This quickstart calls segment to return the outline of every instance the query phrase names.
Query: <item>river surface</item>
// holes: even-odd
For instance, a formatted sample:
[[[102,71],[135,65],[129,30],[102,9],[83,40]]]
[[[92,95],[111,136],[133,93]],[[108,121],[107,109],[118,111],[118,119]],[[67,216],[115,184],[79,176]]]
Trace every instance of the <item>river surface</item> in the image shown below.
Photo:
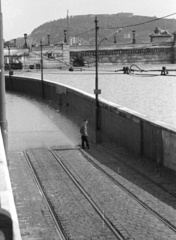
[[[176,69],[175,65],[168,65],[166,69],[175,69],[175,71],[171,72],[166,76],[161,76],[159,71],[150,71],[150,70],[161,70],[162,65],[157,66],[153,65],[149,65],[145,66],[140,66],[141,68],[149,71],[144,73],[136,72],[133,74],[123,74],[119,72],[115,73],[114,68],[110,67],[106,67],[106,69],[100,68],[98,78],[98,88],[101,89],[101,93],[100,97],[123,107],[128,108],[141,114],[153,121],[158,121],[166,124],[172,127],[176,128]],[[73,72],[57,70],[52,70],[44,69],[44,80],[50,80],[70,86],[84,91],[93,94],[95,87],[95,69],[87,69],[84,71],[75,71]],[[29,70],[27,71],[15,72],[14,75],[33,77],[40,79],[41,74],[39,70]]]

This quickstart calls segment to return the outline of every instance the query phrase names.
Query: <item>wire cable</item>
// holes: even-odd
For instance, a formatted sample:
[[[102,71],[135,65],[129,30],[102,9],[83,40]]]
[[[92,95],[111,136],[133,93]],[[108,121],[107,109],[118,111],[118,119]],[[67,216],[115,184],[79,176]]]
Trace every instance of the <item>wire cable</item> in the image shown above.
[[[155,21],[156,21],[172,16],[176,14],[176,13],[173,13],[162,17],[151,20],[145,22],[134,24],[123,26],[118,26],[110,28],[99,27],[99,29],[114,30],[112,29],[123,28],[121,29],[125,28],[137,26],[149,23]],[[95,28],[91,28],[93,29],[90,29],[86,31],[76,35],[73,37],[76,37],[80,36],[84,34],[92,31],[96,29]],[[56,43],[52,43],[54,44],[58,43],[57,41]]]
[[[174,13],[158,18],[144,22],[130,25],[124,26],[118,26],[110,28],[108,28],[98,27],[101,29],[108,29],[106,30],[110,29],[125,28],[137,26],[152,22],[160,20],[171,16],[175,15],[176,13]]]
[[[79,34],[74,36],[75,37],[77,37],[84,34],[94,30],[95,28],[88,30]]]

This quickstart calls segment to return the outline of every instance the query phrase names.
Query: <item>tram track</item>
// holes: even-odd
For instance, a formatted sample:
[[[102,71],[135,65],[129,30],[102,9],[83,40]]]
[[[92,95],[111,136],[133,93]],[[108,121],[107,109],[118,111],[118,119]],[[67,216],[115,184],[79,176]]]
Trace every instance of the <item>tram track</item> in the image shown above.
[[[134,167],[126,162],[122,160],[118,157],[118,160],[117,157],[115,154],[113,154],[112,150],[111,152],[107,150],[107,153],[111,155],[116,158],[116,160],[125,166],[133,171],[139,175],[143,178],[155,185],[162,190],[167,193],[171,196],[175,198],[176,198],[176,194],[169,190],[165,187],[154,180],[143,173],[139,170]],[[82,154],[86,155],[85,153]]]
[[[106,227],[104,234],[112,239],[118,239],[122,240],[133,239],[141,239],[140,235],[145,239],[151,239],[147,234],[154,234],[156,228],[157,239],[175,239],[176,231],[176,226],[170,222],[167,218],[155,210],[152,205],[148,205],[146,201],[141,201],[140,196],[133,194],[135,193],[118,181],[117,173],[111,175],[112,171],[107,170],[85,151],[77,147],[55,147],[47,149],[32,149],[24,152],[24,156],[41,195],[45,199],[46,205],[49,210],[58,233],[59,239],[80,239],[76,236],[72,236],[73,229],[80,224],[78,217],[84,210],[79,210],[80,204],[87,210],[80,216],[81,222],[85,216],[87,220],[87,214],[94,218],[97,226],[90,225],[94,232],[99,237]],[[82,233],[83,239],[91,239],[88,234],[84,236],[84,232],[87,227],[87,222],[83,221],[84,225],[79,226],[76,232]],[[147,231],[145,233],[144,228],[146,222],[149,222]],[[62,195],[66,198],[66,205],[63,204]],[[67,182],[68,190],[61,185]],[[76,190],[76,199],[72,198]],[[88,204],[92,209],[90,215],[90,208],[88,211]],[[71,203],[76,203],[69,209]],[[144,218],[144,224],[140,221]]]
[[[44,201],[47,208],[48,208],[52,219],[57,232],[59,237],[59,239],[64,240],[69,240],[69,239],[63,228],[61,223],[57,216],[56,212],[54,210],[52,205],[43,188],[39,178],[38,177],[36,172],[30,160],[30,158],[27,153],[28,152],[23,152],[25,158],[31,173],[41,195]]]
[[[51,215],[59,236],[61,240],[71,240],[72,238],[73,237],[69,237],[73,234],[67,232],[69,230],[65,230],[65,226],[62,224],[63,219],[60,220],[58,215],[55,210],[56,206],[53,205],[52,201],[46,192],[41,179],[40,178],[40,174],[38,174],[36,169],[31,160],[31,158],[30,154],[26,151],[24,154],[26,160],[29,167],[31,173],[35,181],[40,193],[44,199],[45,203],[48,208]],[[113,224],[99,208],[99,207],[94,201],[86,190],[81,186],[77,180],[72,174],[64,165],[56,155],[52,149],[49,149],[52,154],[54,158],[57,162],[62,168],[69,177],[74,184],[79,190],[83,196],[84,196],[100,218],[103,223],[103,229],[107,227],[111,233],[112,231],[112,237],[109,239],[125,240],[129,238],[124,238],[123,236]],[[109,234],[108,232],[108,236],[109,238]],[[82,239],[86,239],[88,238],[84,238]],[[103,238],[101,239],[105,239],[107,238]],[[65,150],[67,149],[62,149]]]
[[[175,226],[166,219],[159,214],[153,209],[144,202],[142,201],[134,194],[128,189],[122,185],[122,184],[112,177],[112,176],[99,166],[93,161],[91,160],[87,154],[85,154],[85,152],[80,149],[79,151],[83,154],[83,155],[89,162],[106,176],[115,184],[125,191],[128,195],[134,199],[143,207],[151,213],[167,226],[176,233],[176,226]],[[136,170],[136,172],[149,181],[150,181],[156,185],[156,186],[161,188],[163,190],[175,197],[176,197],[176,195],[171,193],[164,188],[159,184],[158,184],[154,181],[140,172],[135,169],[131,167],[131,169]],[[129,164],[128,167],[130,167]]]
[[[125,240],[125,239],[118,230],[118,229],[115,228],[112,223],[105,215],[100,209],[97,205],[93,200],[91,197],[86,191],[80,184],[77,180],[69,170],[57,156],[51,148],[50,149],[50,150],[53,155],[69,176],[75,184],[80,190],[91,204],[96,211],[102,219],[109,227],[116,236],[118,240]]]
[[[90,155],[86,153],[86,152],[79,148],[76,149],[84,156],[84,158],[91,164],[99,171],[104,175],[112,182],[117,186],[120,188],[132,198],[139,204],[149,212],[156,218],[166,226],[174,232],[175,235],[176,233],[176,226],[173,224],[168,220],[161,215],[151,207],[139,198],[131,191],[127,188],[125,187],[113,177],[106,171],[103,169],[88,156]],[[51,149],[52,152],[58,149]],[[153,185],[156,182],[152,181],[151,181]],[[147,177],[146,179],[149,181],[150,179]],[[157,187],[160,187],[158,186],[160,185],[156,184]],[[64,151],[70,151],[68,150],[64,149],[66,150]],[[146,175],[141,174],[144,176]],[[160,189],[164,190],[163,188]],[[175,197],[174,194],[173,196]]]

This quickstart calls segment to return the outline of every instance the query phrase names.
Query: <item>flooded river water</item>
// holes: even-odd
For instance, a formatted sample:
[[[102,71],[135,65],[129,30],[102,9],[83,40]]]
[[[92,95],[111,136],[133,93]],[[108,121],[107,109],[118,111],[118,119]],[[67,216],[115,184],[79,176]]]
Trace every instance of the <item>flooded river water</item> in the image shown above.
[[[158,121],[168,124],[172,127],[176,127],[176,76],[176,72],[171,72],[166,76],[161,76],[159,71],[153,72],[133,74],[129,74],[115,73],[114,69],[107,70],[104,72],[100,69],[98,78],[99,86],[101,93],[100,97],[109,101],[130,109],[144,115],[151,120]],[[57,70],[52,70],[44,69],[44,79],[53,81],[77,88],[89,93],[93,94],[95,87],[95,73],[93,69],[88,70],[80,72],[72,72]],[[40,71],[35,70],[33,71],[26,71],[15,73],[20,76],[25,76],[39,78],[40,80]],[[161,69],[163,66],[152,66],[153,69]],[[174,69],[174,65],[172,65],[167,67]],[[150,69],[151,65],[146,68]]]

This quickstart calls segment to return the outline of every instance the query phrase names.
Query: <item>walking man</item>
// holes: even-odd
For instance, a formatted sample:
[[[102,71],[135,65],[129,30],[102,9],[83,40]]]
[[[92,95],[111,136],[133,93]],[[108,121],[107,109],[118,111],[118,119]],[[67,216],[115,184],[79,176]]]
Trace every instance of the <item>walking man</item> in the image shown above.
[[[86,144],[87,149],[89,149],[89,145],[88,136],[87,128],[88,120],[85,119],[82,124],[80,130],[82,143],[82,147],[84,150],[85,146],[85,142]]]

